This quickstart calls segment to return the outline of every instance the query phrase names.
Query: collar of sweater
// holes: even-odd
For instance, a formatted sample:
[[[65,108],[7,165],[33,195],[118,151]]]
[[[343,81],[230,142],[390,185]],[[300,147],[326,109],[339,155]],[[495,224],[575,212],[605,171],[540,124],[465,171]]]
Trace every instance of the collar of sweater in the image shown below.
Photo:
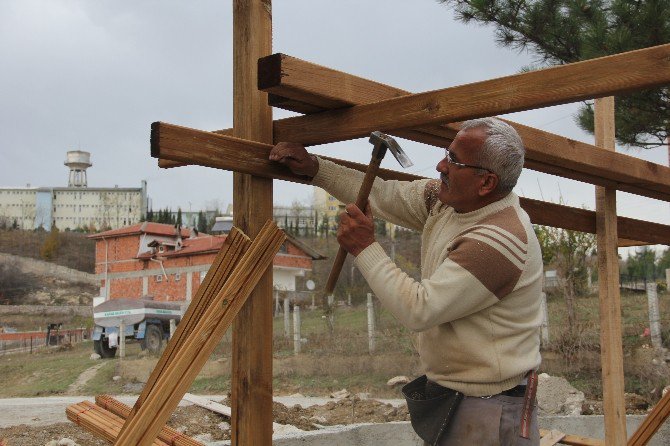
[[[485,217],[500,211],[508,207],[513,206],[518,207],[519,203],[518,197],[515,193],[511,192],[508,195],[499,200],[481,208],[467,213],[460,213],[454,212],[455,218],[462,224],[468,224],[475,223],[481,220]]]

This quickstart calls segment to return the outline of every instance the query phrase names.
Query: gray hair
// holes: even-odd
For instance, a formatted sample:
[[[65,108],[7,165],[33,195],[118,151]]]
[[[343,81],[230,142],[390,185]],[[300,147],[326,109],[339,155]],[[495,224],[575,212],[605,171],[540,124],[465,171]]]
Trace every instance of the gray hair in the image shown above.
[[[469,120],[462,123],[461,130],[484,128],[488,136],[481,149],[480,154],[479,165],[491,170],[499,177],[498,192],[505,193],[512,191],[521,173],[524,163],[525,147],[520,137],[514,128],[500,119],[488,117],[484,118]]]

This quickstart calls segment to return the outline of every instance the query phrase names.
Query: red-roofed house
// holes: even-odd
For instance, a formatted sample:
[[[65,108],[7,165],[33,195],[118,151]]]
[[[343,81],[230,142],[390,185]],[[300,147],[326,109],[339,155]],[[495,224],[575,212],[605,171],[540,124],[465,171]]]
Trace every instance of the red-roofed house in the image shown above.
[[[198,233],[191,229],[183,228],[179,231],[172,225],[148,222],[138,224],[88,236],[96,241],[96,272],[101,280],[101,295],[106,299],[152,297],[156,300],[167,301],[191,300],[227,236],[214,236]],[[287,240],[275,257],[273,265],[274,287],[280,290],[295,291],[295,278],[301,276],[312,269],[312,261],[325,258],[310,247],[287,235]]]

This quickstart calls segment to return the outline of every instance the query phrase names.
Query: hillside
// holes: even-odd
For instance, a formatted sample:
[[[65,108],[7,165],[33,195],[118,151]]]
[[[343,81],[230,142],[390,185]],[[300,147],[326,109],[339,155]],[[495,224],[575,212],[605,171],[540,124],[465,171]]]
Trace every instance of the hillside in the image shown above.
[[[85,234],[76,232],[62,231],[58,232],[58,248],[54,251],[52,259],[46,259],[41,256],[41,251],[47,239],[49,232],[37,230],[33,231],[17,230],[0,230],[0,252],[26,257],[49,261],[70,268],[89,273],[94,273],[95,251],[95,245],[94,241],[87,239]]]

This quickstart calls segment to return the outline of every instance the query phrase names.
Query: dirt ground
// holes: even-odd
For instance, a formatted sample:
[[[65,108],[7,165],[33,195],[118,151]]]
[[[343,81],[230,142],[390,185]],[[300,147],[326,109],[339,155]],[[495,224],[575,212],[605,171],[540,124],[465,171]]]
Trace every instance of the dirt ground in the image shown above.
[[[377,401],[354,396],[349,398],[331,401],[324,405],[302,408],[299,404],[291,407],[275,402],[273,406],[273,415],[275,423],[292,425],[304,430],[316,430],[321,426],[325,426],[369,422],[378,423],[410,420],[405,405],[398,408]],[[101,446],[109,443],[95,437],[82,428],[72,423],[59,423],[47,426],[34,427],[23,425],[0,429],[0,445],[4,439],[7,446],[43,446],[52,441],[59,441],[66,438],[81,446]],[[168,425],[203,442],[230,439],[230,420],[225,416],[197,406],[186,406],[178,408],[168,421]],[[222,404],[229,404],[225,399]]]

